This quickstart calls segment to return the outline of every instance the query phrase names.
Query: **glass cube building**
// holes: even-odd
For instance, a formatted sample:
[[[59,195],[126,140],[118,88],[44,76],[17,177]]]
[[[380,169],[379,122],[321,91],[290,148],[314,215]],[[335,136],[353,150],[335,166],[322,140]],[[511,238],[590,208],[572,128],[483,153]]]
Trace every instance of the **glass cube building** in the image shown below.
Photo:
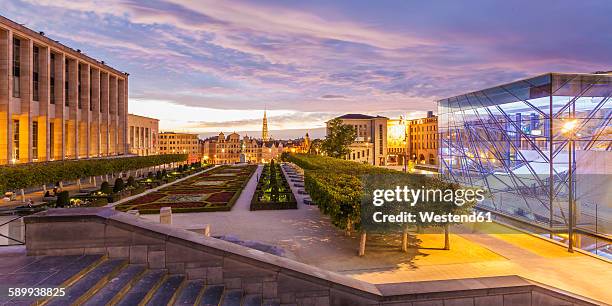
[[[573,198],[576,204],[575,221],[577,232],[584,234],[581,239],[574,240],[579,247],[609,257],[612,252],[609,241],[612,230],[612,139],[612,74],[576,74],[551,73],[457,96],[438,101],[440,144],[440,173],[444,179],[457,182],[466,186],[480,187],[489,191],[490,196],[478,205],[483,209],[548,230],[558,240],[566,243],[569,220],[570,179],[573,185]]]

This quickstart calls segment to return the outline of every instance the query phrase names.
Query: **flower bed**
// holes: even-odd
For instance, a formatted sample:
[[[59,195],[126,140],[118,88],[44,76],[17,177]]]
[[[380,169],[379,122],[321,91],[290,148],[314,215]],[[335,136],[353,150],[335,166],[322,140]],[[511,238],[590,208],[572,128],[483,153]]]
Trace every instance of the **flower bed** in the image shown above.
[[[297,202],[283,173],[280,167],[281,166],[273,162],[264,166],[264,167],[255,192],[252,198],[250,208],[251,211],[258,210],[270,210],[293,209],[297,209]]]
[[[221,166],[159,190],[115,207],[119,211],[138,210],[142,214],[150,214],[159,213],[159,209],[163,207],[172,207],[173,212],[197,212],[220,211],[229,211],[232,207],[258,166],[253,165],[228,165],[226,166]]]

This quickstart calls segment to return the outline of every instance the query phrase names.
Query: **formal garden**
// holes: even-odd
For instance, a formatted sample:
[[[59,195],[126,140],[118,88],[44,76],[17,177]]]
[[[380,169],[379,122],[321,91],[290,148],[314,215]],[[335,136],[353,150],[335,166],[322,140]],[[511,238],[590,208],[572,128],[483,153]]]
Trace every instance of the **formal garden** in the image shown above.
[[[171,207],[173,213],[205,212],[220,211],[230,211],[232,207],[240,195],[243,189],[257,168],[257,165],[223,165],[169,186],[122,204],[115,206],[115,209],[122,211],[137,210],[142,214],[157,214],[162,207]]]
[[[295,198],[280,165],[273,160],[268,164],[264,165],[255,191],[252,198],[250,206],[250,210],[269,210],[292,209],[297,209],[297,203]]]
[[[119,201],[125,198],[140,194],[147,190],[169,183],[184,177],[212,167],[212,165],[203,165],[199,163],[188,164],[180,165],[170,171],[165,169],[148,172],[146,176],[138,179],[130,176],[125,179],[121,177],[116,178],[111,186],[107,181],[102,182],[99,189],[87,191],[82,191],[74,195],[70,196],[66,203],[67,191],[60,192],[54,207],[97,207],[102,206]]]

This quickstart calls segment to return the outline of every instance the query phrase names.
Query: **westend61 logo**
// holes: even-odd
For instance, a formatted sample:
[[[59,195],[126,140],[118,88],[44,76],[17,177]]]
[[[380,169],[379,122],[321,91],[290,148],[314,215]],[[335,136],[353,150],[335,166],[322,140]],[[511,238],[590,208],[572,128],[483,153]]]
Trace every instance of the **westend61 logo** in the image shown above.
[[[422,227],[435,226],[444,226],[450,224],[463,223],[492,222],[491,213],[473,210],[474,206],[486,199],[488,194],[484,189],[467,187],[452,183],[442,181],[432,177],[412,175],[379,174],[363,176],[364,190],[361,208],[361,224],[365,229],[378,231],[385,230],[392,230],[409,225]]]

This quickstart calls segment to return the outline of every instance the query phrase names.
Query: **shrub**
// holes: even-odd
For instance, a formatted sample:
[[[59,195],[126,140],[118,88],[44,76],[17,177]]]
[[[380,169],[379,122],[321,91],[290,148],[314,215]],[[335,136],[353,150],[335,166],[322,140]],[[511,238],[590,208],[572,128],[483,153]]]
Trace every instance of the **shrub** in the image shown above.
[[[159,169],[156,173],[155,177],[157,180],[161,180],[163,177],[162,173]]]
[[[361,202],[364,192],[364,187],[361,179],[363,175],[372,174],[391,174],[402,177],[410,185],[420,188],[424,186],[434,189],[458,189],[459,185],[446,183],[438,179],[415,175],[365,164],[328,157],[303,154],[291,154],[288,159],[305,170],[304,178],[305,188],[323,213],[329,215],[335,226],[345,229],[355,226],[360,227],[361,211]],[[453,205],[441,205],[435,210],[456,213],[469,209],[469,204],[462,207]],[[430,205],[431,210],[435,208]],[[439,226],[437,223],[432,226]]]
[[[114,158],[106,159],[74,160],[43,162],[0,166],[0,190],[13,190],[35,186],[38,186],[54,182],[74,180],[85,177],[104,175],[110,173],[124,172],[130,170],[139,169],[174,162],[180,162],[187,159],[187,155],[183,154],[170,154],[166,155],[160,155]]]
[[[125,187],[125,184],[122,178],[117,178],[115,181],[113,188],[113,192],[118,192],[122,191]]]
[[[136,181],[133,176],[129,176],[127,180],[127,185],[131,187],[138,187],[138,183]]]
[[[105,194],[110,195],[112,193],[112,189],[110,187],[109,183],[105,181],[101,184],[100,192],[104,193]]]
[[[58,198],[56,204],[56,206],[62,208],[68,206],[70,202],[69,196],[69,192],[67,191],[63,191],[58,194]]]

